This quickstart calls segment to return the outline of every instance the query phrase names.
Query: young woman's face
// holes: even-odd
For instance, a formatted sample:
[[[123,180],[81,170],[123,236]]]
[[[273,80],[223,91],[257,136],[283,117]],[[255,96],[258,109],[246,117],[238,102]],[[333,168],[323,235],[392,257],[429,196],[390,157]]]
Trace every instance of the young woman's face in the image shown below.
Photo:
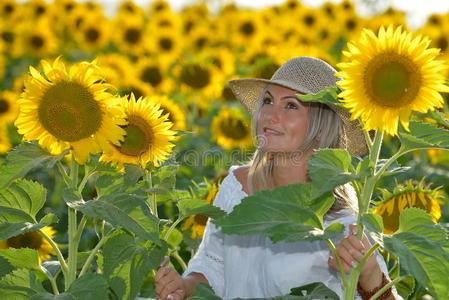
[[[292,152],[298,149],[303,143],[307,134],[309,126],[309,104],[300,102],[295,95],[299,93],[294,90],[274,84],[270,84],[262,98],[263,103],[261,108],[257,125],[257,133],[261,147],[264,151],[279,152]]]

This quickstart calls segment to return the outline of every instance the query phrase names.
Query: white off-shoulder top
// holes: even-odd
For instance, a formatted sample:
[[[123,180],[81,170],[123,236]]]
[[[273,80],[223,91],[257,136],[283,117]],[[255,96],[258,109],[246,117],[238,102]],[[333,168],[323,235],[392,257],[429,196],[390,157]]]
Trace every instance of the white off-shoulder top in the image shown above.
[[[203,274],[217,295],[226,299],[239,298],[262,298],[278,296],[290,293],[290,289],[296,287],[315,282],[322,282],[341,297],[342,291],[338,272],[336,272],[327,265],[330,251],[325,241],[288,243],[280,242],[273,244],[268,238],[259,235],[245,236],[223,234],[209,219],[207,223],[203,239],[196,254],[189,262],[188,267],[183,276],[195,272]],[[228,176],[224,179],[214,201],[213,205],[219,207],[228,213],[247,196],[233,172],[239,166],[234,166],[230,168]],[[348,235],[348,225],[356,222],[356,215],[348,214],[329,222],[324,221],[326,227],[332,222],[339,222],[345,225],[346,229],[345,235]],[[377,254],[377,259],[383,271],[388,274],[386,266],[381,256]],[[333,242],[338,242],[343,236]]]

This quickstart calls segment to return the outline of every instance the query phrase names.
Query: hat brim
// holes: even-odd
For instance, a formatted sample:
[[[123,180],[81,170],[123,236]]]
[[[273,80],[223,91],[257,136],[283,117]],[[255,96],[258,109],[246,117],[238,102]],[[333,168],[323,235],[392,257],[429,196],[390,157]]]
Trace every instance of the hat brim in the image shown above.
[[[266,87],[270,84],[274,84],[289,88],[303,94],[308,94],[312,93],[308,89],[297,84],[281,80],[272,80],[257,78],[249,78],[247,79],[237,79],[229,81],[229,86],[238,101],[243,104],[248,111],[252,114],[254,113],[257,103],[262,93]]]

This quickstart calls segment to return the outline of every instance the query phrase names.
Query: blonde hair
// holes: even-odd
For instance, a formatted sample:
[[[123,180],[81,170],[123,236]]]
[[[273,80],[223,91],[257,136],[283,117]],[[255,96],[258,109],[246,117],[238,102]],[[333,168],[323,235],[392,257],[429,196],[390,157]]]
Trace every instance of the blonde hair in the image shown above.
[[[291,158],[299,157],[306,151],[313,147],[320,148],[336,148],[337,146],[342,124],[341,118],[330,108],[326,105],[321,103],[309,103],[309,127],[303,144],[299,146],[297,150],[290,153],[285,154]],[[273,175],[273,169],[275,160],[268,158],[272,154],[263,150],[259,145],[253,156],[249,164],[248,183],[248,189],[251,194],[263,190],[269,190],[274,188]],[[345,209],[357,210],[357,201],[351,186],[348,184],[335,188],[334,193],[335,201],[328,213],[333,216],[337,216],[339,211]],[[252,119],[252,133],[256,144],[259,144],[257,128],[260,113],[263,103],[263,99],[268,88],[268,85],[261,94],[256,106]]]

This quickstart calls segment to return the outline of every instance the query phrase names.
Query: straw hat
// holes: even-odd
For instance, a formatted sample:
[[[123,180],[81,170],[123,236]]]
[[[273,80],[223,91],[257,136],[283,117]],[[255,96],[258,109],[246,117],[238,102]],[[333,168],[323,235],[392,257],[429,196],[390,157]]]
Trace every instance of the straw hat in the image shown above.
[[[257,78],[253,79],[239,79],[229,81],[229,85],[235,96],[247,109],[252,114],[254,111],[261,94],[268,84],[275,84],[292,89],[304,94],[315,94],[328,87],[335,87],[339,78],[334,75],[337,71],[327,63],[319,59],[304,56],[291,59],[285,63],[275,72],[270,80]],[[337,113],[343,121],[343,125],[338,142],[338,148],[346,149],[350,153],[354,155],[360,155],[365,154],[368,150],[366,144],[364,135],[358,121],[350,121],[350,114],[346,109],[333,105],[328,106]]]

